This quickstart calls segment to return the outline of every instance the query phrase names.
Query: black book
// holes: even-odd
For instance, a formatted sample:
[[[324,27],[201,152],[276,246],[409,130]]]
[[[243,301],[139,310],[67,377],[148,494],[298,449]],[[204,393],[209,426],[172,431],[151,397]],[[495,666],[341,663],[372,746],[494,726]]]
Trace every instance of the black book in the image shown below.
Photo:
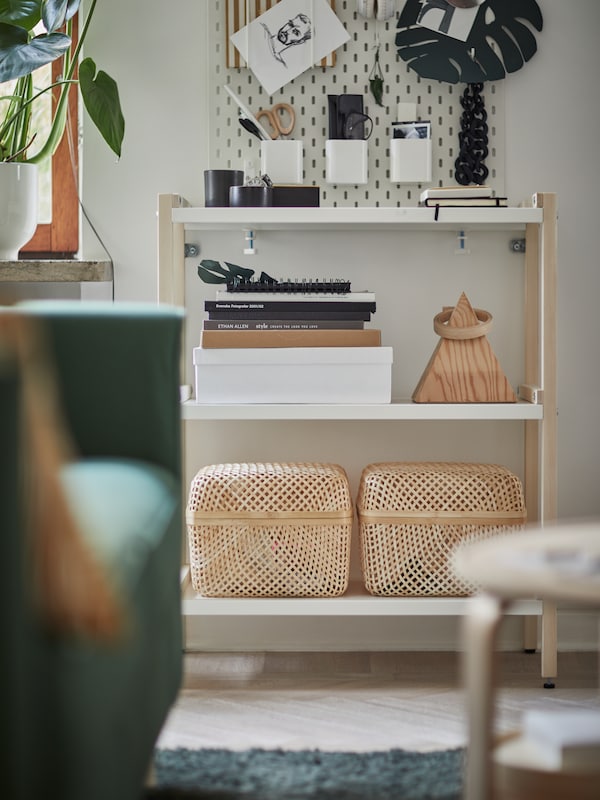
[[[223,299],[205,301],[205,310],[210,312],[217,311],[281,311],[285,312],[296,311],[310,311],[329,312],[352,311],[375,312],[377,303],[368,301],[328,300],[262,300],[258,298],[250,298],[246,300],[233,300]]]
[[[320,320],[343,321],[350,320],[369,321],[372,314],[368,311],[355,310],[339,311],[329,311],[319,308],[315,310],[261,310],[257,309],[243,310],[221,309],[208,312],[208,320],[270,320]]]
[[[506,197],[471,197],[467,198],[445,198],[428,199],[420,204],[429,207],[506,207],[508,202]]]

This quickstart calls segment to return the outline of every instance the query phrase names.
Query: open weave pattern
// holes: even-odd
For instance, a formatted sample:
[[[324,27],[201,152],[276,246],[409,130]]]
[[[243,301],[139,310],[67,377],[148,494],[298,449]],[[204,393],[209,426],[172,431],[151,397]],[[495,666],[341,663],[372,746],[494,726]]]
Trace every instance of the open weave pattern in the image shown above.
[[[480,587],[456,577],[451,566],[452,555],[460,544],[513,532],[526,520],[521,481],[505,467],[495,465],[458,463],[391,463],[370,464],[363,470],[357,500],[361,561],[366,589],[374,595],[403,596],[462,596],[474,593]],[[501,515],[508,511],[516,515],[516,524],[485,524],[468,521],[479,512]],[[438,519],[421,523],[410,516],[414,513],[432,512]],[[444,519],[444,512],[461,512],[465,517]],[[383,521],[377,522],[377,514],[381,515]],[[389,516],[398,518],[390,523]],[[370,511],[368,522],[364,517]]]
[[[237,597],[302,596],[337,596],[346,591],[349,571],[352,506],[346,473],[339,465],[306,463],[212,464],[200,470],[192,481],[187,512],[191,576],[194,590],[205,596]]]

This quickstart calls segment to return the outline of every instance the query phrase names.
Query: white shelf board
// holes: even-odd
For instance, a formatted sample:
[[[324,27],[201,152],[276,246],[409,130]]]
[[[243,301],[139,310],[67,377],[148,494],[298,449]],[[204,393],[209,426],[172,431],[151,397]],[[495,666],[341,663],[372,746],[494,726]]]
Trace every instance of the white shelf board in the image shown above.
[[[474,228],[519,230],[529,223],[541,223],[543,218],[542,208],[492,208],[486,207],[464,208],[440,207],[437,222],[434,208],[414,207],[328,207],[306,208],[226,208],[180,207],[172,209],[172,222],[183,224],[186,229],[200,229],[217,230],[240,229],[265,230],[290,229],[390,229],[395,226],[404,228],[450,230]]]
[[[387,404],[204,404],[189,400],[182,404],[182,419],[187,420],[314,420],[502,420],[542,420],[544,406],[521,401],[514,403],[474,403],[464,404],[442,403],[414,403],[410,401],[394,402]]]
[[[339,597],[307,598],[210,598],[197,595],[187,578],[183,583],[182,612],[184,616],[340,616],[463,616],[470,608],[472,597],[376,597],[368,594],[359,581],[351,582],[346,593]],[[538,600],[523,600],[511,604],[506,613],[521,616],[539,616],[542,612],[542,602]]]

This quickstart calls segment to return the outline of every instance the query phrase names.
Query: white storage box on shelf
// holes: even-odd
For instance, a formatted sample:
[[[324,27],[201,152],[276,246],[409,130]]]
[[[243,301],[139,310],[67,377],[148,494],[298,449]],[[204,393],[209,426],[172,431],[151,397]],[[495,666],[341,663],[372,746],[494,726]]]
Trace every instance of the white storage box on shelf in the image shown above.
[[[193,359],[195,370],[195,398],[198,403],[323,403],[328,404],[391,403],[391,372],[393,352],[391,347],[324,347],[320,348],[280,348],[212,349],[194,348]]]

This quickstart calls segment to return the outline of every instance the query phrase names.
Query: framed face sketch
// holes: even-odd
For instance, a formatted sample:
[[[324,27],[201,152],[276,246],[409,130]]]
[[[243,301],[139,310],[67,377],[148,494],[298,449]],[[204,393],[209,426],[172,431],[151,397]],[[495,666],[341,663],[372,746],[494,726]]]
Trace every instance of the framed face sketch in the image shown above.
[[[281,0],[225,0],[226,16],[226,67],[247,67],[246,63],[239,51],[233,44],[230,37],[261,15],[275,6]],[[336,53],[332,51],[320,60],[320,67],[331,67],[335,66]],[[326,0],[334,12],[335,10],[335,0]]]

